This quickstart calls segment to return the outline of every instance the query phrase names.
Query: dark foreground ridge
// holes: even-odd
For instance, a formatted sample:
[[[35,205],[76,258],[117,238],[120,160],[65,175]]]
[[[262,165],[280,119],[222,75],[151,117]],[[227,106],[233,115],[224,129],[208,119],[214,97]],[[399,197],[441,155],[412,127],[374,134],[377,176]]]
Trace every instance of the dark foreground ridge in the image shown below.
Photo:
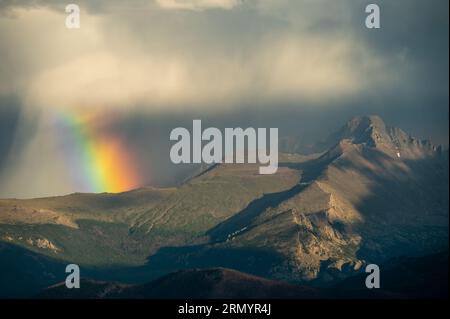
[[[369,289],[365,287],[366,274],[358,275],[347,279],[338,284],[328,288],[309,287],[271,280],[243,273],[235,270],[223,268],[199,269],[184,270],[169,274],[144,285],[131,285],[83,279],[79,289],[67,289],[64,283],[47,288],[36,297],[48,299],[60,298],[91,299],[105,298],[109,299],[120,298],[155,299],[288,299],[349,298],[353,299],[388,298],[448,298],[448,252],[421,257],[395,258],[381,267],[384,271],[381,281],[383,286],[379,289]]]

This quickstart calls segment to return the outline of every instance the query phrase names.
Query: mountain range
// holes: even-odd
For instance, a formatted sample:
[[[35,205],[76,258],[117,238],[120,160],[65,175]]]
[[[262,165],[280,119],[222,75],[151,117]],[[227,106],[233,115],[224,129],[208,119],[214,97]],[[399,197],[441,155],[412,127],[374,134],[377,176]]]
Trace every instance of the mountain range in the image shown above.
[[[0,199],[0,297],[62,297],[65,265],[72,262],[80,265],[85,290],[80,289],[81,296],[98,298],[131,297],[157,298],[166,295],[184,281],[188,287],[197,282],[205,284],[204,296],[193,290],[179,289],[180,297],[265,297],[314,298],[351,297],[354,291],[364,290],[363,295],[379,297],[416,296],[425,283],[414,269],[430,269],[422,265],[432,264],[438,273],[448,274],[448,219],[449,195],[448,152],[428,141],[415,138],[398,128],[388,127],[379,116],[354,117],[339,130],[314,147],[314,154],[302,155],[286,143],[280,158],[278,173],[272,175],[260,175],[256,164],[219,164],[208,167],[175,188],[144,188],[118,194],[73,194],[65,196],[22,200]],[[365,265],[375,263],[391,275],[389,292],[369,293],[358,284],[364,283]],[[395,274],[409,268],[419,282],[411,281],[412,275],[396,281]],[[430,296],[448,295],[448,291],[440,289]],[[413,292],[409,294],[402,289],[409,284]]]

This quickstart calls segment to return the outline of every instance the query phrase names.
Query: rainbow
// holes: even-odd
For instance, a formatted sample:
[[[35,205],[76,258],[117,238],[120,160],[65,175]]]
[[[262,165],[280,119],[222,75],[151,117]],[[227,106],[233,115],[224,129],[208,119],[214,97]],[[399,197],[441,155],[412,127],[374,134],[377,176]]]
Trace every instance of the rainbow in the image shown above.
[[[64,160],[70,177],[74,183],[77,190],[83,192],[93,192],[97,193],[104,192],[116,193],[130,190],[141,186],[141,183],[138,172],[139,171],[131,152],[127,149],[126,145],[118,136],[113,134],[103,127],[104,123],[108,123],[108,118],[103,114],[103,116],[82,114],[71,112],[64,112],[57,115],[57,130],[58,138],[61,142],[60,146],[64,152]]]

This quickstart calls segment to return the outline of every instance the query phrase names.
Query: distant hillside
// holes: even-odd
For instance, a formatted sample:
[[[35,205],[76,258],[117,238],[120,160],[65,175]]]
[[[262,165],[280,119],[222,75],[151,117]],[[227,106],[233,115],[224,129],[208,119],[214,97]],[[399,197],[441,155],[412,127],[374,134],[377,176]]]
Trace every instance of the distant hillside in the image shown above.
[[[145,262],[146,257],[161,247],[167,245],[183,245],[200,239],[209,228],[224,220],[247,205],[254,199],[265,193],[287,189],[296,183],[299,178],[295,170],[284,168],[275,176],[264,176],[257,173],[256,165],[252,166],[241,165],[235,166],[230,165],[219,168],[190,180],[177,189],[164,189],[146,188],[119,194],[73,194],[59,197],[24,200],[9,199],[0,201],[0,240],[21,246],[57,259],[74,261],[89,266],[134,265]]]

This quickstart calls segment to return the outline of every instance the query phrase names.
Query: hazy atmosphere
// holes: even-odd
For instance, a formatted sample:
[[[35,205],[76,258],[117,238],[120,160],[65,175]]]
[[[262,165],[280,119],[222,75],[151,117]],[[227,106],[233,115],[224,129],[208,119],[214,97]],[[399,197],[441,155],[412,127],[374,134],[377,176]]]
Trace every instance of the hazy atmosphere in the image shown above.
[[[121,1],[117,0],[75,1],[81,7],[81,28],[69,30],[64,25],[66,14],[60,1],[0,1],[0,198],[22,198],[65,194],[75,192],[119,192],[148,185],[163,186],[174,185],[188,175],[185,167],[175,167],[169,160],[169,131],[178,126],[191,127],[193,119],[201,119],[205,125],[221,127],[279,127],[281,136],[295,136],[306,144],[323,139],[354,115],[378,114],[390,125],[395,125],[420,138],[428,138],[448,149],[448,68],[448,0],[420,1],[377,1],[381,9],[381,29],[368,30],[364,25],[366,1],[298,0],[149,0]],[[83,156],[95,152],[96,163],[85,164]],[[102,169],[98,178],[88,174],[97,167]]]

